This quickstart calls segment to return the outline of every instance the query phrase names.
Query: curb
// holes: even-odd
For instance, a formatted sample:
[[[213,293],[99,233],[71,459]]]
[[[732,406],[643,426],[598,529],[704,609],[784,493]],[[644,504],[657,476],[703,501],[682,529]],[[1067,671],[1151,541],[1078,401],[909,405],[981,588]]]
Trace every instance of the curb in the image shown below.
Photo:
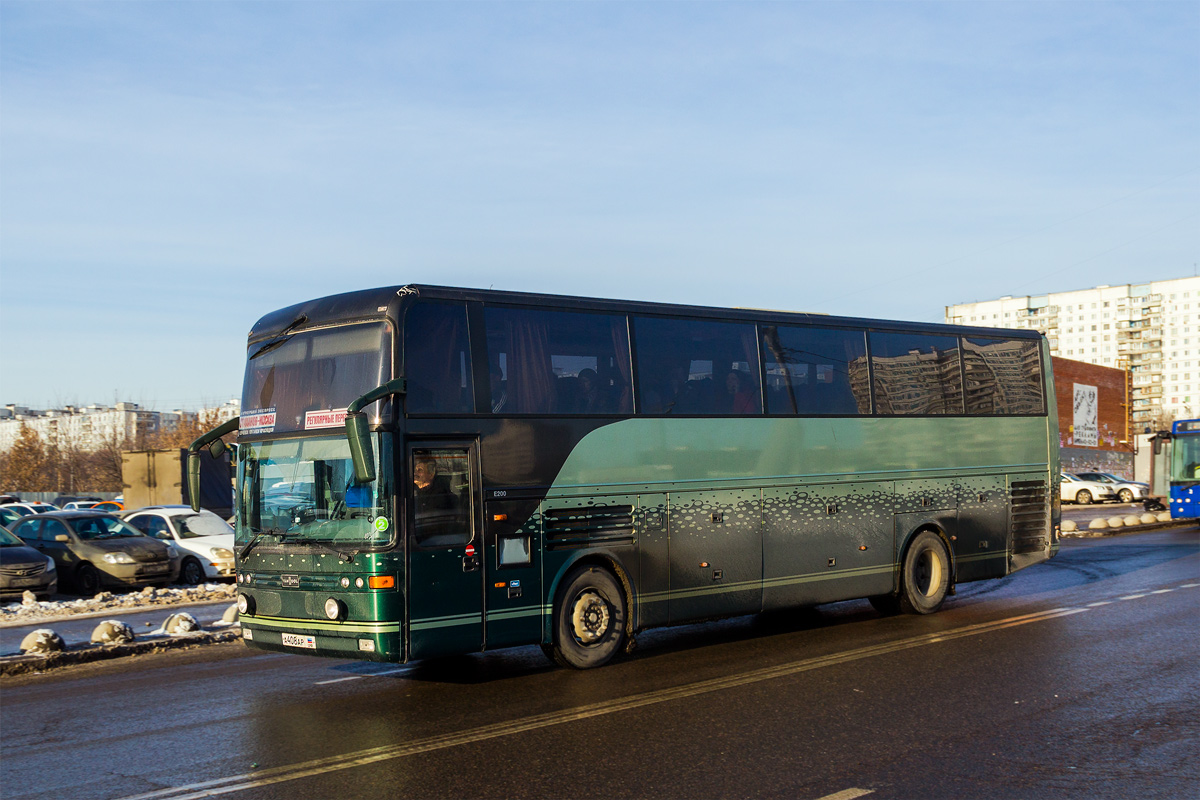
[[[45,672],[64,667],[142,654],[181,649],[188,649],[200,646],[241,640],[240,627],[221,631],[192,633],[132,643],[111,645],[87,644],[63,651],[44,655],[19,655],[0,658],[0,677],[5,677]]]

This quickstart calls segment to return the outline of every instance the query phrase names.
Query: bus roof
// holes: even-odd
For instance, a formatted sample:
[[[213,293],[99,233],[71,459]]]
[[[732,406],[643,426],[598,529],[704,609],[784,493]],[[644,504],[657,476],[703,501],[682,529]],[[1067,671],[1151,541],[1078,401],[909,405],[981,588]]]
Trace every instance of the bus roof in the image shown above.
[[[341,322],[390,319],[398,322],[402,305],[418,298],[471,301],[487,304],[505,304],[550,307],[558,309],[649,314],[827,327],[840,327],[1024,339],[1040,339],[1042,334],[1035,330],[1026,330],[960,326],[947,324],[835,316],[822,313],[726,308],[574,296],[411,284],[356,291],[313,299],[271,312],[263,316],[250,330],[249,339],[253,341],[277,335],[287,327],[295,330]]]

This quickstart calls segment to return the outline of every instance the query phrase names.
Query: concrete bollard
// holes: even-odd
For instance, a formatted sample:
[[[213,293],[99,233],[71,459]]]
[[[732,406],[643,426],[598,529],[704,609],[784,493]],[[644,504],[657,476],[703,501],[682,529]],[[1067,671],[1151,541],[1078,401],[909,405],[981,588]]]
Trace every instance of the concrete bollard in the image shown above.
[[[64,651],[66,647],[65,642],[61,636],[51,629],[38,629],[26,635],[21,642],[20,649],[21,654],[31,654],[40,655]]]
[[[1064,520],[1061,524],[1060,530],[1064,533],[1076,532],[1078,528],[1077,524],[1071,520]]]
[[[1135,526],[1140,525],[1142,521],[1139,515],[1129,515],[1123,518],[1124,526]]]
[[[233,604],[226,610],[222,616],[222,622],[229,624],[235,624],[238,620],[238,608],[236,604]]]
[[[134,642],[135,635],[131,627],[127,624],[118,620],[107,620],[100,623],[94,630],[91,637],[91,642],[95,644],[122,644]]]
[[[1158,522],[1169,522],[1172,518],[1169,511],[1161,511],[1163,512],[1158,512],[1156,517]]]
[[[168,634],[175,635],[200,631],[201,627],[197,620],[191,615],[185,612],[177,612],[169,616],[163,625],[163,631]]]
[[[1107,521],[1109,528],[1118,528],[1123,527],[1124,523],[1122,517],[1114,516],[1107,519]]]
[[[1107,522],[1103,519],[1098,518],[1092,520],[1089,525],[1089,529],[1094,530],[1106,529],[1109,527]]]
[[[1156,515],[1151,513],[1143,513],[1140,517],[1141,522],[1144,524],[1149,524],[1154,523],[1158,520]]]

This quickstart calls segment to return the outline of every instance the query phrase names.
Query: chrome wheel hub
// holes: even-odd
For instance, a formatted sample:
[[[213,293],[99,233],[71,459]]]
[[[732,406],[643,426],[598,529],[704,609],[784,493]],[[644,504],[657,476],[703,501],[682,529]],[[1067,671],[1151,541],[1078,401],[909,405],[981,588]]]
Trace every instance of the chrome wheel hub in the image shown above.
[[[572,613],[572,626],[575,637],[583,644],[592,644],[598,641],[607,633],[611,619],[608,605],[598,593],[589,590],[580,594],[575,601]]]

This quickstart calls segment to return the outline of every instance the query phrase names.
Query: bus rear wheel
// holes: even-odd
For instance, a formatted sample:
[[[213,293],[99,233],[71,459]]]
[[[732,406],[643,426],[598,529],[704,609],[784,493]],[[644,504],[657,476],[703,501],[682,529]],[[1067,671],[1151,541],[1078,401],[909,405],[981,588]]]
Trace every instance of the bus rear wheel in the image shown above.
[[[625,636],[626,608],[625,598],[620,586],[611,573],[598,567],[589,566],[578,569],[567,575],[555,605],[552,653],[554,661],[565,667],[585,669],[603,665],[621,650]]]
[[[898,599],[901,612],[913,614],[928,614],[936,612],[944,602],[950,584],[950,561],[948,552],[940,537],[931,531],[926,530],[918,533],[910,545],[905,556],[901,574],[901,585]]]

